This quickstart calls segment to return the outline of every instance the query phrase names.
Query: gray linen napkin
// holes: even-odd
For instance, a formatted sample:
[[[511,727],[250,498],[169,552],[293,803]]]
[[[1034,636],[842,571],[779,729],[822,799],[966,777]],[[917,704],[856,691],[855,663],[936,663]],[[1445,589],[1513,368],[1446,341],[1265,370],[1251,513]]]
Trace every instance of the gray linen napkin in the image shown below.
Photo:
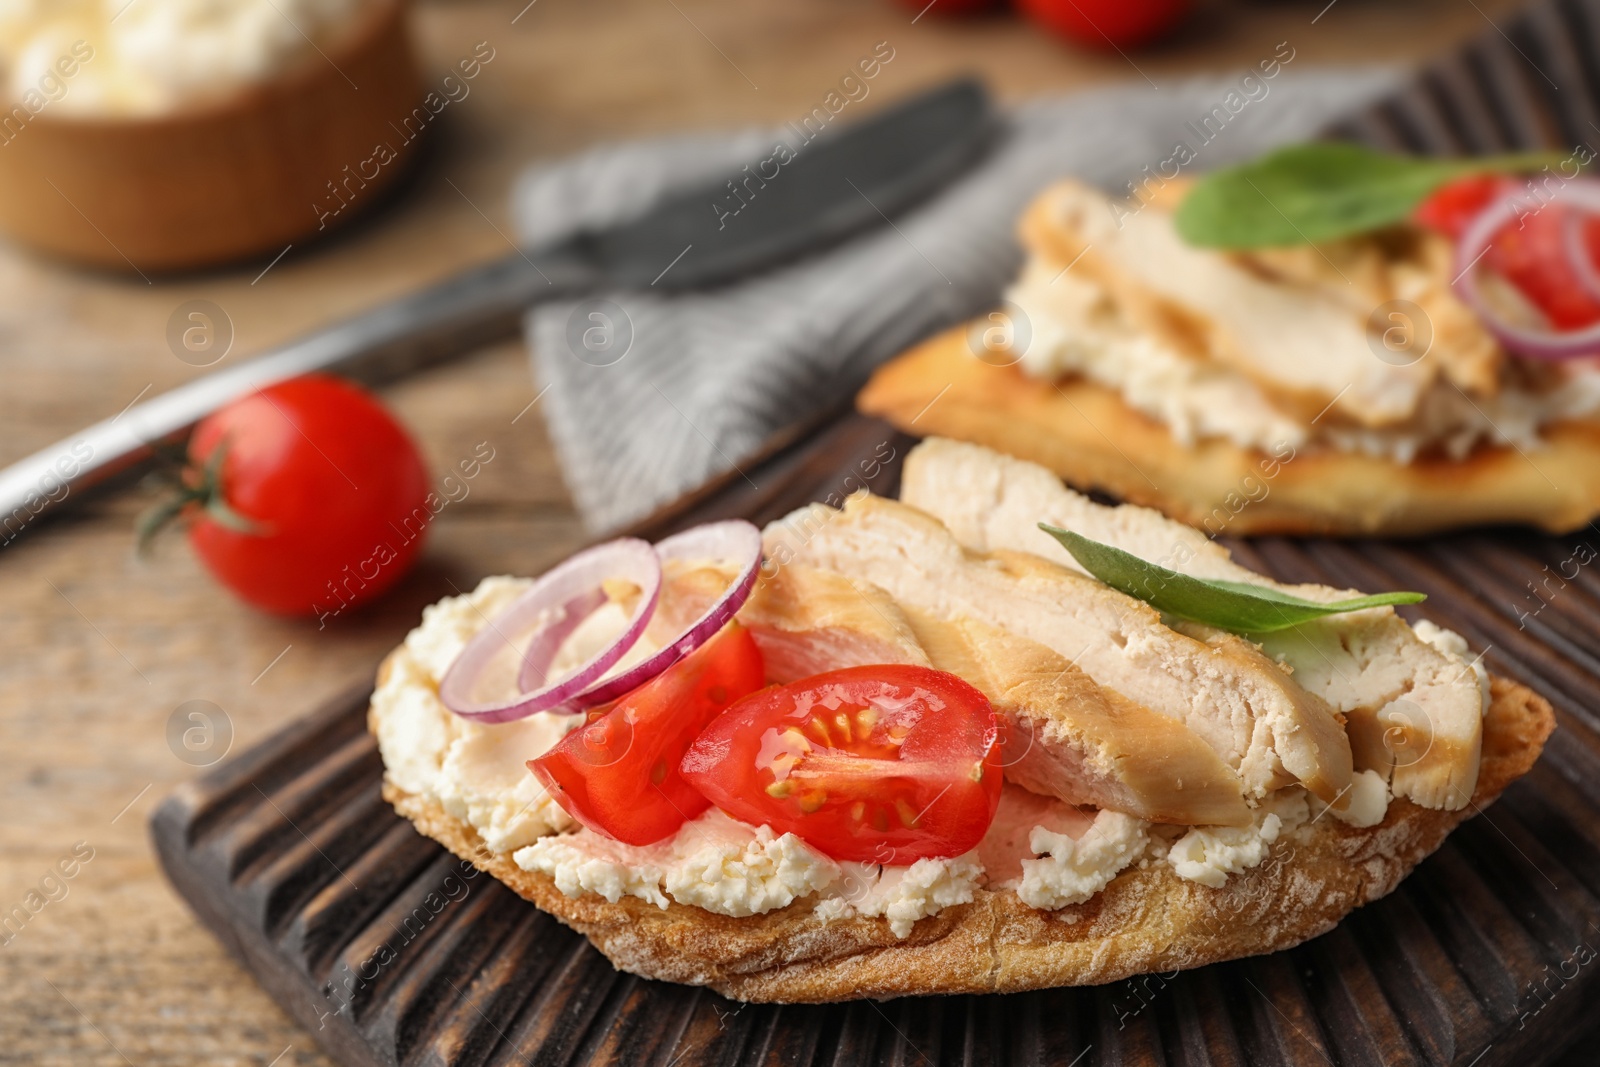
[[[1276,144],[1302,138],[1394,87],[1398,71],[1368,68],[1281,73],[1241,85],[1241,76],[1194,79],[1153,88],[1143,84],[1032,102],[1012,111],[995,151],[959,181],[903,217],[829,252],[715,291],[666,297],[649,292],[613,293],[537,307],[526,319],[540,401],[568,485],[586,524],[596,533],[621,527],[745,460],[777,430],[838,403],[859,388],[872,368],[919,339],[992,306],[1021,263],[1013,225],[1034,192],[1068,174],[1123,191],[1128,180],[1170,158],[1180,141],[1195,151],[1187,174],[1255,155]],[[635,215],[667,190],[713,178],[770,154],[776,140],[794,140],[788,129],[672,137],[606,146],[522,174],[512,196],[520,236],[529,246]]]

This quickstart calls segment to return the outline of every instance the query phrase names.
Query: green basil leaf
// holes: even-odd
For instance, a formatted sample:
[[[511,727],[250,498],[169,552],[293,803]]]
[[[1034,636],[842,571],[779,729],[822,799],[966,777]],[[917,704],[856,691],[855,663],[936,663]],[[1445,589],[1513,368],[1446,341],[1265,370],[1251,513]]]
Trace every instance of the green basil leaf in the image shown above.
[[[1530,153],[1460,159],[1444,159],[1390,155],[1345,142],[1316,142],[1285,147],[1256,160],[1206,174],[1183,199],[1175,215],[1176,228],[1185,241],[1194,246],[1235,250],[1324,242],[1377,229],[1406,219],[1439,185],[1470,174],[1537,170],[1571,158],[1558,153]]]
[[[1264,633],[1285,629],[1326,616],[1374,607],[1416,603],[1425,599],[1425,594],[1414,592],[1392,592],[1325,603],[1301,599],[1278,589],[1237,582],[1200,579],[1154,564],[1130,553],[1045,523],[1038,526],[1057,540],[1092,575],[1109,586],[1145,602],[1163,613],[1200,622],[1236,633]]]

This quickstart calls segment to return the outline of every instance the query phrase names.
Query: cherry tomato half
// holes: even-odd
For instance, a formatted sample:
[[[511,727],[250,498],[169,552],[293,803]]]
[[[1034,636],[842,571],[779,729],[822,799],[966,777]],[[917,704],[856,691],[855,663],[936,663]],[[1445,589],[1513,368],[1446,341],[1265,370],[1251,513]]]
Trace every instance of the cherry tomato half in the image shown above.
[[[921,858],[959,855],[975,847],[992,822],[1000,797],[999,721],[984,695],[955,675],[918,666],[886,665],[848,668],[757,692],[729,708],[696,739],[681,762],[684,778],[721,809],[744,822],[793,833],[835,859],[903,865]]]
[[[1457,179],[1440,186],[1416,208],[1413,217],[1416,223],[1438,231],[1454,240],[1458,240],[1470,222],[1485,210],[1501,194],[1505,179],[1500,174],[1477,174]]]
[[[663,839],[710,806],[706,798],[683,779],[678,768],[685,751],[705,726],[734,702],[760,688],[765,682],[762,655],[748,631],[732,622],[709,641],[676,664],[608,706],[592,710],[587,724],[570,732],[548,752],[527,765],[568,813],[590,829],[629,844],[644,845]]]
[[[377,596],[402,576],[414,560],[431,516],[427,468],[408,434],[376,399],[356,386],[326,375],[311,375],[276,384],[227,405],[198,424],[187,449],[194,473],[208,468],[215,449],[224,446],[218,484],[210,489],[240,522],[218,521],[216,510],[196,509],[188,534],[194,550],[213,575],[245,601],[270,612],[293,615],[336,614]]]
[[[1600,264],[1600,221],[1561,203],[1546,203],[1527,195],[1527,210],[1496,233],[1479,266],[1510,282],[1560,330],[1572,330],[1600,322],[1600,300],[1584,288],[1571,261],[1567,243],[1567,228],[1578,225],[1581,247],[1592,263]],[[1415,211],[1414,220],[1457,240],[1477,215],[1503,197],[1518,195],[1522,187],[1519,180],[1501,175],[1476,175],[1449,182],[1429,196]]]

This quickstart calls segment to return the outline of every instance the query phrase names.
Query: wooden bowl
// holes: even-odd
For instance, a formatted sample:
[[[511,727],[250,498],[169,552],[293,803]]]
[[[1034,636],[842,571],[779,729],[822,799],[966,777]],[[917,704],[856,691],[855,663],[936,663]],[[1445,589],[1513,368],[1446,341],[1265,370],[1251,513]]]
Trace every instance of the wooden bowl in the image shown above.
[[[154,117],[104,118],[53,115],[47,106],[35,115],[13,112],[0,127],[0,230],[24,245],[74,262],[140,273],[193,269],[278,252],[348,221],[401,175],[428,124],[412,114],[430,118],[406,25],[407,0],[381,0],[327,46],[274,78],[217,101]]]

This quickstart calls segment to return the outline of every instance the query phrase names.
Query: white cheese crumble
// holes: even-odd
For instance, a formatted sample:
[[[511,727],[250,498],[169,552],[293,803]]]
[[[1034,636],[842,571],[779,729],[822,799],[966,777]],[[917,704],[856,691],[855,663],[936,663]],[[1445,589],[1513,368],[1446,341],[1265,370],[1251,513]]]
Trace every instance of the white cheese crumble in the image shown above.
[[[510,724],[486,725],[465,722],[459,727],[461,732],[445,754],[436,789],[437,800],[451,815],[475,827],[491,852],[504,852],[524,846],[543,836],[572,826],[571,818],[550,796],[525,764],[553,747],[582,717],[540,713]]]
[[[1481,705],[1480,712],[1486,714],[1491,702],[1491,690],[1489,673],[1480,656],[1473,656],[1468,642],[1459,634],[1425,619],[1413,624],[1412,629],[1417,638],[1447,657],[1459,662],[1472,671],[1479,688]]]
[[[1315,797],[1308,798],[1314,816],[1319,818],[1326,813],[1354,828],[1370,828],[1383,822],[1391,796],[1388,784],[1383,775],[1371,769],[1355,772],[1347,792],[1348,804],[1343,810],[1328,807]]]
[[[1179,876],[1211,888],[1222,888],[1229,874],[1237,874],[1257,866],[1265,860],[1273,843],[1305,823],[1310,817],[1306,794],[1299,788],[1286,788],[1266,799],[1257,810],[1254,822],[1248,827],[1197,827],[1188,831],[1170,847],[1168,861]]]
[[[521,869],[545,873],[569,897],[592,891],[614,903],[627,894],[666,908],[669,900],[738,918],[774,910],[834,885],[842,877],[839,865],[809,848],[794,834],[777,835],[767,826],[752,828],[714,809],[685,824],[671,839],[648,846],[629,846],[587,830],[545,838],[517,851],[512,858]]]
[[[13,101],[49,82],[54,65],[78,39],[94,47],[93,58],[66,85],[58,107],[84,115],[148,115],[168,111],[195,100],[208,99],[267,79],[298,61],[310,59],[372,5],[372,0],[21,0],[0,0],[0,60],[4,61]]]
[[[395,786],[443,807],[448,813],[474,827],[491,850],[505,852],[574,824],[525,766],[527,761],[545,753],[579,721],[579,717],[541,713],[510,723],[489,725],[470,722],[451,713],[438,697],[438,683],[466,643],[532,584],[527,579],[492,577],[484,579],[472,593],[445,599],[425,609],[421,625],[413,629],[391,659],[388,676],[372,696],[371,709],[386,775]]]
[[[1022,860],[1023,875],[1016,892],[1025,904],[1043,910],[1053,910],[1086,901],[1102,890],[1123,870],[1141,857],[1150,841],[1148,823],[1133,816],[1110,811],[1099,811],[1088,830],[1079,839],[1038,826],[1030,832],[1029,844],[1032,851],[1043,858]]]
[[[983,876],[983,868],[974,852],[957,857],[920,859],[907,867],[877,867],[859,864],[843,864],[846,873],[838,895],[829,896],[817,903],[814,913],[825,922],[856,915],[886,918],[895,937],[908,937],[916,920],[937,914],[945,908],[971,902]]]
[[[410,632],[405,641],[405,648],[437,683],[471,639],[533,584],[532,580],[507,576],[492,576],[483,579],[471,593],[444,599],[423,609],[422,623]]]

